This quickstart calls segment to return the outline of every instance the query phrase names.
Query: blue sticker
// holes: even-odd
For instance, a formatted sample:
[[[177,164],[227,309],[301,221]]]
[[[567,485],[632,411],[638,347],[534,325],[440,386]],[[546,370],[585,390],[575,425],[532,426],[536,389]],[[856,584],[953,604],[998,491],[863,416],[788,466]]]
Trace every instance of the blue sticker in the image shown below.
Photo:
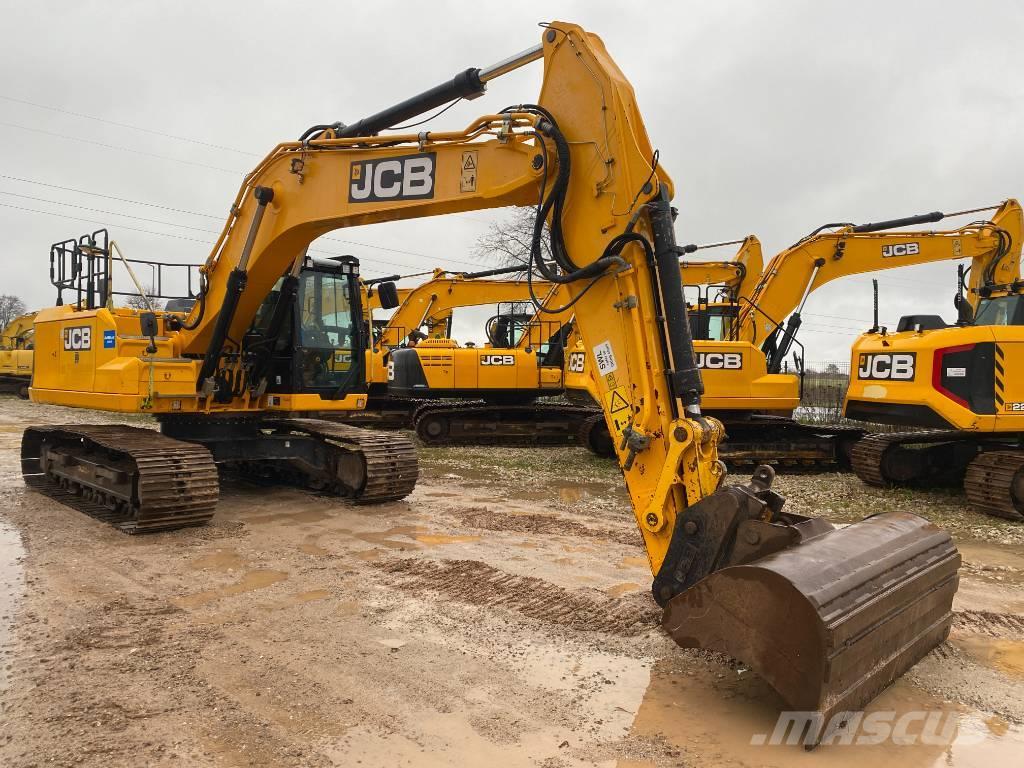
[[[116,347],[116,331],[112,330],[105,330],[103,334],[103,347],[106,349],[112,349]]]

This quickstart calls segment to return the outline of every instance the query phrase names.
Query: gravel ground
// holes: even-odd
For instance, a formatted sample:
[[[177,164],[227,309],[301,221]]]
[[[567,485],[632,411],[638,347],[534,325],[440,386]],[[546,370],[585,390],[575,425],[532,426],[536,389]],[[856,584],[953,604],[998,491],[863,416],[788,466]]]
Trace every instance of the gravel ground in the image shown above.
[[[487,765],[504,766],[851,765],[880,760],[902,766],[1008,764],[1024,750],[1024,592],[1024,529],[972,513],[952,493],[886,492],[865,488],[851,475],[783,476],[778,483],[792,509],[848,522],[884,509],[907,509],[950,528],[965,558],[952,638],[871,704],[872,711],[931,711],[947,716],[953,728],[939,743],[801,749],[751,746],[752,735],[771,732],[781,702],[753,672],[716,654],[681,650],[659,631],[659,610],[648,595],[649,571],[616,466],[575,449],[423,449],[421,482],[407,501],[367,509],[290,489],[269,489],[227,479],[214,522],[200,529],[130,538],[23,487],[17,460],[21,429],[28,423],[105,422],[107,415],[45,407],[2,398],[0,413],[0,765],[172,766]]]

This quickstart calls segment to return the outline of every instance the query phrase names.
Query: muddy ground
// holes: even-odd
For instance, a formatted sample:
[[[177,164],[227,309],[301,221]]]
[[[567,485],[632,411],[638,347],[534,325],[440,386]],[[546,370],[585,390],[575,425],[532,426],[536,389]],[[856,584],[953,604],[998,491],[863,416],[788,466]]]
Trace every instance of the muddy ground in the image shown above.
[[[908,509],[949,526],[966,559],[952,637],[870,706],[872,710],[930,710],[946,717],[939,743],[821,748],[809,754],[793,746],[753,746],[753,735],[771,732],[781,703],[761,680],[738,663],[706,653],[683,651],[661,634],[646,561],[616,467],[578,450],[423,450],[421,482],[408,500],[368,509],[294,490],[227,481],[216,517],[206,528],[130,538],[23,487],[17,451],[24,424],[106,420],[105,415],[38,406],[3,397],[0,416],[0,765],[173,766],[591,766],[867,765],[872,760],[903,766],[995,766],[1021,762],[1024,749],[1024,528],[971,514],[957,493],[880,492],[844,475],[782,477],[779,484],[792,508],[846,522],[883,509]]]

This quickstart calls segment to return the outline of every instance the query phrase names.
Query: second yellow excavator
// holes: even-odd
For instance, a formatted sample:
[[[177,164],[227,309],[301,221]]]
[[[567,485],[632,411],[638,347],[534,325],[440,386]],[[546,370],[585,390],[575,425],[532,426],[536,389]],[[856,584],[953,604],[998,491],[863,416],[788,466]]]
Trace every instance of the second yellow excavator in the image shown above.
[[[940,261],[972,260],[974,275],[986,274],[999,283],[1011,283],[1019,277],[1020,244],[1024,221],[1020,204],[1011,198],[993,209],[978,209],[945,214],[937,212],[861,225],[844,223],[824,225],[774,257],[748,293],[738,293],[735,301],[704,302],[696,307],[695,349],[708,386],[707,410],[723,421],[728,435],[721,452],[726,461],[738,466],[768,463],[804,467],[849,467],[853,445],[864,435],[865,429],[833,425],[803,425],[791,418],[801,399],[803,353],[796,356],[792,372],[782,370],[789,353],[801,345],[796,336],[802,322],[802,311],[810,294],[828,282],[854,275]],[[974,222],[954,229],[933,231],[897,230],[904,227],[975,213],[981,210],[996,210],[990,221]],[[567,387],[581,389],[589,387],[590,374],[583,356],[571,357]],[[601,447],[606,439],[597,423],[594,433],[582,436],[584,444]]]
[[[630,85],[598,37],[568,22],[544,24],[541,43],[489,68],[465,70],[454,79],[356,123],[315,125],[297,141],[281,143],[245,178],[228,223],[208,262],[198,304],[180,325],[143,314],[136,316],[79,306],[48,310],[37,321],[37,362],[31,396],[38,402],[160,415],[162,435],[147,429],[148,442],[120,443],[123,426],[29,427],[22,440],[25,479],[102,498],[111,494],[207,494],[193,483],[196,470],[216,488],[211,456],[228,461],[242,438],[251,450],[282,452],[267,462],[275,469],[299,472],[298,442],[314,462],[318,445],[335,463],[314,465],[316,476],[342,481],[359,475],[376,455],[361,435],[347,451],[313,438],[323,427],[275,419],[270,410],[335,398],[357,408],[362,324],[353,261],[320,266],[305,259],[308,244],[331,229],[511,205],[538,207],[530,259],[538,277],[564,288],[586,349],[600,374],[596,384],[653,577],[652,596],[664,609],[663,628],[682,647],[714,648],[746,662],[780,693],[788,708],[817,714],[812,743],[872,699],[948,635],[960,557],[948,534],[912,513],[882,513],[841,529],[785,510],[770,467],[758,468],[748,483],[730,484],[717,452],[722,424],[701,412],[702,383],[683,297],[671,207],[674,185],[652,146]],[[459,98],[481,96],[488,81],[537,59],[545,61],[540,97],[481,116],[465,130],[381,133]],[[282,274],[298,277],[296,321],[315,355],[291,353],[291,379],[307,389],[277,385],[270,337],[256,317]],[[338,369],[320,355],[341,346],[353,351]],[[547,221],[551,261],[540,247]],[[131,495],[118,513],[131,516],[136,498]],[[285,312],[278,298],[267,329]],[[396,349],[393,359],[416,350]]]
[[[28,398],[28,391],[31,380],[33,363],[34,331],[33,323],[36,312],[21,315],[15,318],[0,331],[0,392],[13,393],[24,399]]]

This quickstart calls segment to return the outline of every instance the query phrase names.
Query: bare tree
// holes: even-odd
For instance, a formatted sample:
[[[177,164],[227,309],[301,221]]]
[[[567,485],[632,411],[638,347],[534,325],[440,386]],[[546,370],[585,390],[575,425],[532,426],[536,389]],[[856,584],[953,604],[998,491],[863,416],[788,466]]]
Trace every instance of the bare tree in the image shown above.
[[[24,302],[18,297],[14,295],[0,295],[0,329],[5,328],[14,318],[27,313],[27,308]]]
[[[504,220],[490,224],[488,232],[477,239],[474,250],[478,257],[490,259],[495,257],[501,266],[511,266],[522,265],[525,271],[529,265],[536,215],[535,208],[514,208]],[[540,246],[546,262],[551,260],[546,224]]]
[[[150,306],[142,295],[138,294],[132,294],[123,298],[123,306],[133,309],[144,311],[149,310]],[[146,294],[150,299],[153,309],[158,310],[163,308],[163,301],[151,297],[155,292],[155,288],[151,285],[142,287]]]

